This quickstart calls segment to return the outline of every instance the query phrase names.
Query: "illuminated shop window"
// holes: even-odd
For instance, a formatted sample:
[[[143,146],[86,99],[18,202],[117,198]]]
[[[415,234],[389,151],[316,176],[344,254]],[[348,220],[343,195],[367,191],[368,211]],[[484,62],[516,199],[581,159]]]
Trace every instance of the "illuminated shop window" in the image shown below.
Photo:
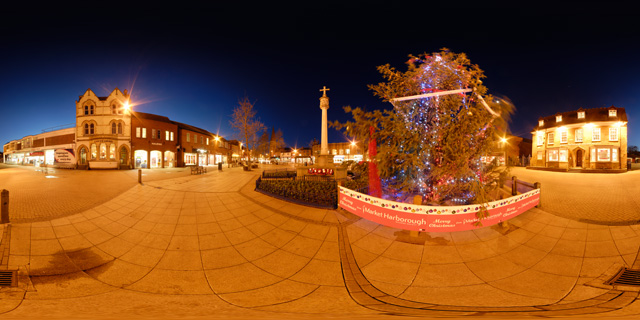
[[[611,149],[607,148],[598,148],[597,151],[597,161],[600,162],[607,162],[611,161]]]
[[[613,148],[612,151],[612,162],[619,162],[618,157],[618,150],[617,148]]]
[[[94,160],[97,158],[97,148],[95,144],[91,144],[91,159]]]
[[[557,162],[558,160],[558,150],[548,150],[548,161],[553,162]]]
[[[115,160],[116,147],[115,144],[111,144],[109,150],[109,159],[114,160]]]
[[[100,158],[101,160],[106,159],[107,153],[107,148],[105,143],[101,143],[100,148]]]
[[[564,149],[563,150],[559,150],[559,161],[562,162],[567,162],[568,160],[568,150]]]

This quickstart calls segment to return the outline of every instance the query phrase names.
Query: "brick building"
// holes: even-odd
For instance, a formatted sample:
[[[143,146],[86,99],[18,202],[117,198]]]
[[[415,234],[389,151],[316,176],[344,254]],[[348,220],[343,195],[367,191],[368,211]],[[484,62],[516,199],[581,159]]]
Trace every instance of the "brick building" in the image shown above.
[[[624,108],[611,107],[607,108],[580,109],[540,118],[537,125],[532,132],[532,153],[531,166],[538,167],[566,169],[576,168],[587,169],[626,169],[627,147],[627,116]]]
[[[231,162],[232,156],[231,145],[224,138],[197,127],[173,121],[163,116],[133,111],[129,109],[129,94],[116,88],[107,97],[99,97],[89,89],[76,101],[76,120],[75,127],[63,129],[25,137],[19,140],[11,141],[3,146],[4,158],[7,163],[30,165],[43,165],[59,167],[71,167],[82,169],[170,168],[191,165],[212,165]]]

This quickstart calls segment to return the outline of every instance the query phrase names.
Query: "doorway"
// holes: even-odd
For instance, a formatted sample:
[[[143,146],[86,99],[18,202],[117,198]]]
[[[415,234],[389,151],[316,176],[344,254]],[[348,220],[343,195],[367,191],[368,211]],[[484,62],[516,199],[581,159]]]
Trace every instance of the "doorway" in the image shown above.
[[[582,149],[578,149],[576,152],[576,167],[582,167],[583,163],[583,151]]]

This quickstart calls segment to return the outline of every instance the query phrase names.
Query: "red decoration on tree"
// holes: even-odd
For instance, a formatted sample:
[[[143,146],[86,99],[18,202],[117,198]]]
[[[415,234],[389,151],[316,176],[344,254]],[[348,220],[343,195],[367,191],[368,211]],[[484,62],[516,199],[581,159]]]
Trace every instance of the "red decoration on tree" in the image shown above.
[[[376,163],[374,159],[377,153],[376,140],[374,137],[374,127],[370,125],[370,131],[369,154],[369,195],[380,198],[382,197],[381,179],[379,177]]]

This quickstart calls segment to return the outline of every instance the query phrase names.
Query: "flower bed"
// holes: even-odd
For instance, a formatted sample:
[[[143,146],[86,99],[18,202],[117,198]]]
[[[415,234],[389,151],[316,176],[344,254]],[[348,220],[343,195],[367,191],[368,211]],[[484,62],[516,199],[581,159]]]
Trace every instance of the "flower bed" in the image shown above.
[[[297,203],[324,208],[337,208],[337,187],[335,181],[316,181],[294,180],[266,180],[258,179],[256,182],[256,190],[286,200],[290,200]]]

